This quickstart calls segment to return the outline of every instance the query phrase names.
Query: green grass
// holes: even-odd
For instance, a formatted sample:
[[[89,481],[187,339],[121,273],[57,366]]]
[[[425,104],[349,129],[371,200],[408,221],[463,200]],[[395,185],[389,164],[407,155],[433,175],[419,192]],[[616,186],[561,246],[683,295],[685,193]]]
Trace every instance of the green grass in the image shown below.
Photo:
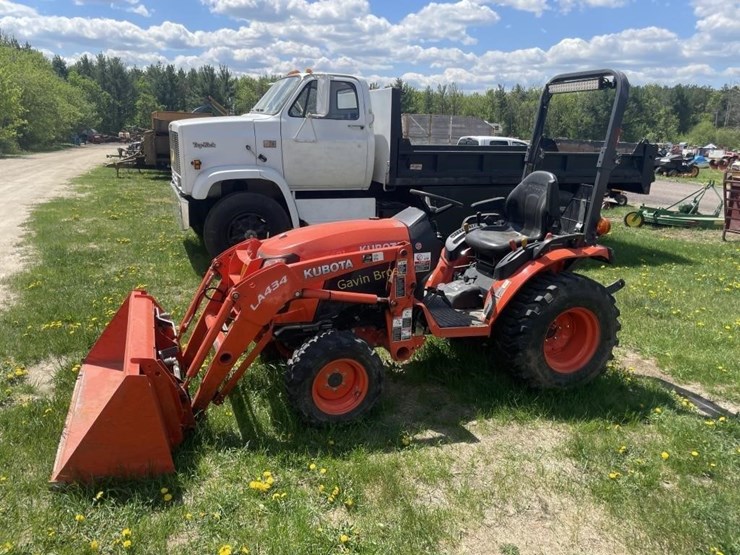
[[[295,417],[283,393],[280,367],[256,364],[223,407],[213,407],[175,454],[177,474],[138,481],[107,480],[93,486],[50,490],[47,484],[79,363],[130,289],[144,286],[179,320],[209,261],[196,236],[177,232],[167,181],[154,173],[128,174],[122,179],[102,168],[79,180],[76,196],[50,202],[34,210],[27,239],[34,252],[26,269],[11,278],[12,303],[0,315],[0,553],[90,553],[92,541],[101,553],[224,553],[247,548],[252,553],[456,553],[618,552],[643,553],[740,553],[737,525],[740,520],[740,429],[735,418],[709,419],[694,411],[690,403],[616,361],[605,376],[586,387],[570,392],[533,392],[489,368],[482,353],[459,351],[442,341],[431,341],[409,364],[389,367],[386,392],[369,418],[348,426],[320,429],[307,428]],[[604,241],[617,252],[616,266],[587,265],[581,271],[605,283],[621,277],[629,285],[616,295],[622,314],[621,348],[655,360],[664,372],[736,403],[740,398],[740,241],[722,243],[717,232],[649,228],[629,229],[621,224],[623,210],[612,212],[614,230]],[[41,368],[53,375],[53,393],[44,395],[32,383]],[[252,481],[267,481],[266,470],[274,481],[266,493],[250,487]]]

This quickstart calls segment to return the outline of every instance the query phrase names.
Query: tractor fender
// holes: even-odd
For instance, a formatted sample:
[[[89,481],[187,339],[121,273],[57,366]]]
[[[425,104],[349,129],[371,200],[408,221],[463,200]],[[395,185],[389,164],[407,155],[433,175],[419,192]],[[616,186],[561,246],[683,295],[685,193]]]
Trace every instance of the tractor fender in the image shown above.
[[[193,199],[203,200],[207,198],[213,186],[218,183],[225,181],[258,180],[272,183],[284,202],[293,227],[300,227],[300,220],[297,205],[288,185],[282,175],[273,169],[264,167],[259,167],[246,168],[242,166],[217,166],[203,171],[195,180],[191,195]]]
[[[516,294],[528,281],[541,272],[548,271],[556,273],[564,271],[577,259],[593,259],[608,263],[612,263],[613,255],[611,248],[600,245],[593,245],[573,248],[561,248],[555,249],[525,264],[512,275],[507,278],[494,281],[486,299],[486,313],[492,323],[497,318]]]

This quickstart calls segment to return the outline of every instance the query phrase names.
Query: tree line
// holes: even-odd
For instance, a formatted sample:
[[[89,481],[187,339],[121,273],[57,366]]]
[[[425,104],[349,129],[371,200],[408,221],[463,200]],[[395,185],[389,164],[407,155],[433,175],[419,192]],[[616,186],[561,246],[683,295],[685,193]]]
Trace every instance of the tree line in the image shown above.
[[[100,55],[93,58],[85,56],[69,66],[59,55],[49,59],[32,47],[0,33],[0,152],[42,148],[70,140],[72,135],[91,128],[110,134],[133,128],[149,128],[152,111],[192,111],[212,98],[235,114],[247,113],[278,76],[236,76],[223,64],[217,68],[207,65],[186,71],[171,64],[154,64],[145,68],[127,67],[119,58]],[[740,86],[725,85],[721,89],[692,85],[664,86],[652,84],[632,87],[623,127],[622,140],[635,142],[645,138],[654,142],[687,142],[701,146],[711,142],[729,148],[740,147]],[[472,116],[501,124],[506,135],[529,138],[541,88],[509,87],[498,86],[482,92],[464,93],[455,83],[417,89],[399,78],[388,84],[371,83],[371,87],[393,86],[402,89],[402,112]],[[548,136],[597,139],[603,137],[611,101],[607,95],[564,95],[554,99],[550,110]]]

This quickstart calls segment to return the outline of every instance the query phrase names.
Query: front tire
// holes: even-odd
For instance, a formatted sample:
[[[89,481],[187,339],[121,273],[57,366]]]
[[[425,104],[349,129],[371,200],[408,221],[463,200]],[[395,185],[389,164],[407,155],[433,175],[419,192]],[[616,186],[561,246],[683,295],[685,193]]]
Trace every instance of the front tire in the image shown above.
[[[319,425],[347,422],[361,417],[374,406],[381,393],[384,379],[384,367],[379,357],[367,343],[348,331],[329,330],[309,339],[295,352],[288,362],[288,368],[285,378],[289,399],[300,415],[310,424]]]
[[[214,257],[230,247],[244,240],[252,237],[262,239],[279,234],[290,227],[290,221],[288,215],[280,204],[271,198],[261,194],[240,192],[228,195],[217,202],[209,212],[205,220],[203,230],[203,241],[210,256]]]
[[[581,275],[564,272],[559,274],[542,274],[531,279],[511,302],[496,324],[494,339],[495,353],[512,373],[536,388],[572,388],[591,381],[604,372],[614,347],[618,344],[617,335],[620,326],[614,298],[602,285]]]

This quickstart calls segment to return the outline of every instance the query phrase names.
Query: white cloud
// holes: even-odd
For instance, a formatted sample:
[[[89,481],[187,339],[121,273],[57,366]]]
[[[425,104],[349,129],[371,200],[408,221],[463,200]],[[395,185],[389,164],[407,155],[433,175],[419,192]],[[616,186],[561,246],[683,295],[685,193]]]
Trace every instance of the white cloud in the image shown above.
[[[320,20],[326,22],[340,22],[345,21],[370,13],[370,7],[367,0],[317,0],[310,2],[306,0],[201,0],[201,3],[215,13],[249,21],[281,21],[291,18],[297,18],[307,20]]]
[[[433,2],[424,7],[418,12],[407,15],[391,32],[394,36],[408,40],[417,40],[421,42],[432,42],[446,40],[472,45],[475,41],[466,33],[469,27],[485,26],[497,23],[500,19],[499,15],[488,7],[474,0],[460,0],[453,4],[441,4]]]
[[[538,16],[551,8],[548,4],[548,0],[491,0],[495,5],[510,7],[522,11],[534,13]]]
[[[130,13],[134,13],[141,16],[146,17],[151,17],[152,12],[142,4],[136,4],[124,10]]]
[[[630,0],[557,0],[562,12],[567,12],[577,8],[593,8],[597,7],[602,8],[617,8],[622,7],[629,3]]]
[[[12,2],[8,0],[0,0],[0,16],[21,17],[34,17],[38,15],[37,11],[30,7]]]
[[[372,12],[369,0],[201,0],[211,11],[239,22],[208,32],[168,21],[147,27],[116,19],[46,16],[22,5],[0,0],[0,30],[47,52],[102,52],[139,67],[158,62],[169,63],[188,69],[206,64],[227,64],[234,74],[275,74],[308,67],[320,70],[357,74],[382,84],[390,83],[399,76],[418,87],[454,82],[463,90],[480,90],[500,84],[539,85],[556,73],[603,66],[626,70],[635,83],[654,82],[674,83],[678,81],[719,84],[739,79],[737,54],[740,50],[740,20],[726,17],[727,9],[716,11],[729,0],[692,0],[696,32],[687,38],[662,27],[627,29],[618,33],[567,38],[541,48],[486,50],[474,45],[474,29],[495,28],[502,18],[491,6],[522,11],[532,20],[549,10],[589,9],[595,6],[616,8],[628,0],[436,0],[394,23]],[[139,9],[151,13],[140,0],[117,0],[118,9]],[[81,4],[95,2],[110,4],[110,0],[76,0]]]

